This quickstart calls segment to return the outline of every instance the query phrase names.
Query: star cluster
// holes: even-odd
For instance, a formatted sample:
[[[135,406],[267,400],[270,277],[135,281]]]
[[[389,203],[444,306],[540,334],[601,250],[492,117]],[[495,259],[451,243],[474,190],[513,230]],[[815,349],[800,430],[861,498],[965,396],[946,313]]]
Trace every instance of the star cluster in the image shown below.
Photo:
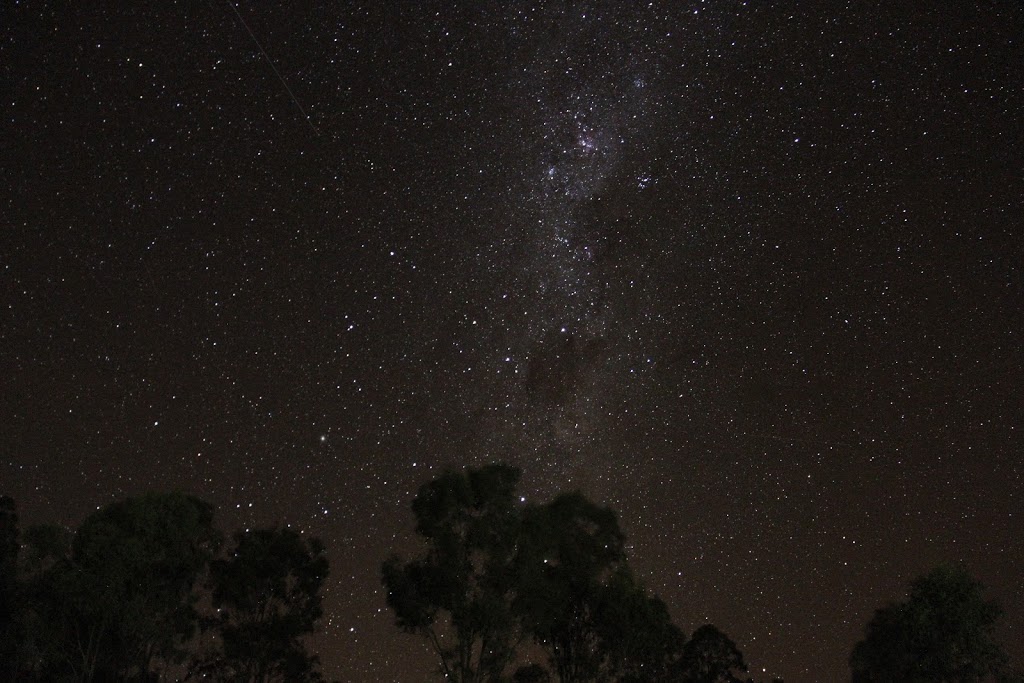
[[[782,676],[791,683],[844,680],[848,652],[875,608],[899,596],[909,579],[941,562],[964,563],[1007,608],[1003,638],[1019,664],[1024,660],[1022,446],[1021,356],[1024,187],[1024,9],[1016,2],[865,3],[832,1],[797,7],[711,0],[690,2],[144,3],[12,3],[2,11],[0,163],[0,481],[27,521],[76,523],[98,505],[147,490],[187,489],[215,503],[222,526],[291,522],[324,539],[333,563],[319,648],[328,675],[346,681],[423,680],[432,668],[429,652],[394,627],[380,588],[378,565],[389,553],[414,551],[410,499],[440,468],[504,460],[523,468],[526,501],[574,488],[617,510],[630,541],[631,563],[687,632],[710,620],[734,638],[759,677]]]

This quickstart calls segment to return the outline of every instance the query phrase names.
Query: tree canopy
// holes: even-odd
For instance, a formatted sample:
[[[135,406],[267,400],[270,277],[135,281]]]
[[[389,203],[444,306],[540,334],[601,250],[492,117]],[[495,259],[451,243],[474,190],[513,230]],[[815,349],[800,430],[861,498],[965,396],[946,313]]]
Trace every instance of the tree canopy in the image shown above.
[[[511,678],[516,681],[653,683],[680,680],[685,638],[671,620],[666,604],[646,591],[629,570],[623,535],[613,510],[593,503],[579,492],[563,493],[542,505],[522,505],[515,492],[520,472],[501,464],[445,474],[422,486],[412,504],[417,532],[425,542],[424,554],[407,562],[394,556],[382,565],[382,580],[399,628],[427,639],[438,658],[440,671],[448,680],[462,682],[502,682],[521,645],[529,640],[546,655],[548,669],[536,663],[518,667]],[[734,645],[735,659],[711,659],[712,664],[746,670]]]
[[[524,634],[512,612],[515,591],[512,559],[516,550],[520,521],[514,493],[520,477],[520,470],[504,465],[491,465],[475,471],[449,472],[422,486],[412,504],[417,532],[428,545],[423,557],[404,563],[396,556],[387,560],[382,567],[382,579],[387,592],[387,603],[395,612],[397,625],[407,632],[419,634],[429,642],[439,660],[440,668],[446,679],[458,683],[500,680]]]
[[[22,622],[29,667],[43,677],[73,676],[76,680],[149,678],[155,665],[181,664],[188,654],[184,644],[195,634],[199,619],[195,607],[197,581],[218,546],[219,536],[212,524],[212,507],[195,497],[173,494],[150,494],[113,503],[90,515],[69,539],[61,529],[52,527],[34,528],[25,533],[28,544]]]
[[[624,538],[614,513],[593,503],[576,492],[560,495],[546,505],[534,506],[525,510],[520,554],[517,567],[520,584],[518,594],[520,611],[531,635],[546,651],[553,670],[562,682],[592,680],[601,670],[606,657],[599,626],[599,605],[603,596],[603,583],[625,564]]]
[[[0,495],[0,680],[140,683],[161,680],[202,680],[217,683],[323,683],[319,657],[308,648],[323,613],[322,595],[329,569],[324,543],[290,526],[240,529],[226,537],[214,524],[213,507],[198,498],[180,493],[152,493],[110,503],[87,516],[76,529],[49,524],[20,527],[16,501]],[[411,505],[421,549],[411,560],[392,555],[381,566],[381,579],[398,628],[427,642],[436,657],[438,676],[451,683],[754,683],[738,645],[712,623],[699,626],[689,638],[672,620],[668,606],[647,588],[629,564],[626,539],[615,512],[576,491],[560,493],[546,502],[527,504],[517,491],[521,471],[506,464],[444,472],[420,487]],[[983,595],[983,586],[960,568],[940,567],[912,581],[908,597],[877,610],[849,656],[853,683],[1022,683],[994,635],[1003,610]]]
[[[707,624],[697,629],[685,646],[680,663],[684,682],[689,683],[742,683],[735,673],[749,670],[741,653],[733,641],[713,625]]]
[[[208,680],[254,681],[318,681],[315,657],[307,656],[298,639],[311,632],[320,614],[320,591],[328,569],[320,541],[301,538],[297,531],[275,529],[238,532],[227,554],[222,547],[222,534],[213,525],[213,507],[196,497],[178,493],[152,493],[111,503],[92,513],[74,530],[54,525],[36,525],[19,532],[13,501],[0,497],[0,602],[4,606],[0,674],[4,680],[51,681],[153,681],[189,671]],[[214,650],[200,653],[197,640],[201,624],[217,645]],[[207,666],[212,662],[240,665],[218,679],[225,669]]]
[[[20,546],[17,510],[16,502],[8,496],[0,496],[0,674],[12,680],[16,672],[17,653],[15,646],[17,638],[15,616],[17,595],[16,570]]]
[[[876,611],[866,628],[865,638],[856,644],[850,656],[853,683],[967,683],[986,680],[1005,673],[1008,657],[994,638],[994,628],[1003,611],[996,603],[983,599],[981,584],[961,568],[940,567],[914,580],[907,600],[890,604]]]
[[[227,556],[214,560],[211,566],[212,603],[218,614],[213,623],[219,632],[222,644],[222,650],[214,654],[204,671],[218,680],[263,683],[274,681],[294,683],[323,680],[317,669],[318,658],[308,653],[301,639],[313,632],[322,612],[320,591],[327,576],[328,564],[322,543],[317,539],[305,539],[295,530],[288,528],[241,530],[234,535],[234,547]]]

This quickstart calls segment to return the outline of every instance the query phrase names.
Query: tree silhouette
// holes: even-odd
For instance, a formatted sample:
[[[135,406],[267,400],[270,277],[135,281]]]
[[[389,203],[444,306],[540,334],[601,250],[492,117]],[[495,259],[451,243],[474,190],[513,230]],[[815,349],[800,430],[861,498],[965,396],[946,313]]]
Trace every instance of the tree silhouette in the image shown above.
[[[69,660],[69,622],[79,615],[64,598],[67,587],[67,572],[70,565],[72,534],[70,530],[54,525],[34,525],[25,529],[21,536],[17,584],[18,599],[14,640],[8,645],[16,652],[15,661],[10,664],[17,669],[19,678],[33,680],[59,679],[74,671],[73,660]]]
[[[597,629],[599,636],[599,648],[606,660],[608,671],[618,683],[658,683],[678,680],[676,669],[686,637],[672,622],[666,606],[659,598],[648,595],[627,569],[621,569],[603,586],[597,609]]]
[[[113,503],[88,516],[75,531],[54,525],[32,525],[19,534],[14,501],[0,496],[0,669],[0,680],[104,682],[138,682],[164,680],[184,674],[206,680],[307,683],[321,680],[317,658],[307,653],[302,639],[312,632],[321,612],[321,590],[328,568],[322,544],[291,529],[246,530],[236,533],[228,553],[215,560],[223,538],[212,525],[212,507],[191,495],[149,494]],[[195,637],[202,623],[215,646],[211,651],[197,654]],[[201,598],[218,613],[201,618],[197,607]]]
[[[523,639],[530,638],[546,653],[550,671],[536,664],[516,669],[513,681],[616,681],[620,683],[668,681],[685,638],[672,623],[665,604],[645,592],[628,571],[622,533],[613,510],[593,503],[577,492],[563,494],[544,505],[520,506],[515,493],[520,471],[501,464],[446,473],[421,487],[413,503],[417,532],[428,544],[424,555],[407,563],[394,556],[382,566],[382,579],[399,628],[422,637],[433,647],[445,679],[459,683],[508,680],[503,676]]]
[[[318,539],[305,539],[295,530],[288,528],[241,530],[234,535],[234,544],[227,557],[211,562],[212,604],[219,614],[211,624],[220,638],[220,649],[199,657],[193,667],[193,674],[208,679],[237,682],[266,683],[281,681],[300,683],[323,680],[318,670],[319,659],[307,652],[301,639],[313,632],[322,612],[321,588],[329,572],[323,546]]]
[[[513,613],[515,578],[512,567],[520,523],[515,494],[520,475],[519,469],[504,465],[490,465],[461,472],[447,472],[421,487],[412,505],[417,524],[416,531],[427,543],[425,556],[405,563],[398,557],[389,558],[382,566],[382,578],[387,594],[387,603],[396,613],[396,624],[404,631],[426,638],[439,660],[441,672],[452,683],[474,683],[500,680],[523,636]]]
[[[524,513],[522,551],[517,560],[520,587],[517,606],[531,635],[546,651],[552,668],[562,683],[591,680],[597,677],[606,659],[606,648],[602,646],[599,624],[599,606],[605,595],[604,584],[617,570],[625,566],[624,538],[614,513],[589,501],[580,493],[561,494],[548,504],[530,508]]]
[[[682,657],[680,662],[684,681],[688,683],[743,683],[734,672],[746,672],[748,669],[741,652],[730,638],[713,625],[707,624],[697,629],[684,647]]]
[[[992,636],[1002,611],[996,603],[982,599],[982,585],[961,569],[939,567],[912,582],[909,599],[878,609],[866,628],[865,638],[854,646],[850,659],[854,683],[915,683],[934,682],[967,683],[1005,674],[1008,657]]]
[[[157,668],[182,662],[187,655],[186,642],[195,634],[199,616],[195,609],[197,581],[220,538],[212,526],[212,507],[192,496],[173,494],[150,494],[114,503],[88,517],[73,536],[59,527],[37,527],[26,530],[26,544],[23,624],[29,671],[41,679],[106,680],[151,680]]]
[[[18,669],[19,652],[16,620],[17,598],[17,582],[16,572],[20,543],[16,502],[8,496],[0,496],[0,675],[9,680],[13,680]]]

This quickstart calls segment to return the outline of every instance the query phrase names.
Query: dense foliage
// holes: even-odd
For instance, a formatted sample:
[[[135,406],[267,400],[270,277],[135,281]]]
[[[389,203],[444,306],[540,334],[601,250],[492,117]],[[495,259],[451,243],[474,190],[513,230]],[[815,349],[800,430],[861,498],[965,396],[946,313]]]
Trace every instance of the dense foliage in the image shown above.
[[[545,504],[524,504],[515,491],[520,471],[501,464],[457,472],[449,471],[422,486],[412,505],[417,532],[424,542],[423,555],[406,561],[394,555],[382,566],[382,579],[399,628],[428,640],[437,655],[440,675],[455,683],[752,683],[744,657],[734,641],[712,624],[701,625],[688,637],[672,622],[666,605],[636,580],[629,567],[624,536],[614,512],[591,501],[578,492],[563,493]],[[851,657],[854,683],[964,683],[989,680],[1020,682],[1007,670],[1007,657],[992,636],[1000,608],[981,597],[981,586],[961,570],[940,568],[914,582],[909,601],[879,610]],[[540,651],[544,664],[531,660]]]
[[[963,570],[947,567],[940,567],[912,582],[909,599],[878,609],[867,626],[865,638],[854,646],[850,659],[854,683],[971,683],[1011,676],[1007,671],[1007,656],[994,637],[994,630],[1002,611],[998,605],[983,598],[981,585]]]
[[[0,680],[98,682],[184,680],[241,683],[322,683],[319,660],[306,646],[320,619],[328,565],[324,544],[288,526],[239,530],[227,537],[214,526],[214,508],[200,499],[179,493],[150,493],[100,507],[74,530],[54,525],[20,526],[15,500],[0,495]],[[422,486],[411,504],[423,553],[409,560],[391,556],[382,564],[382,581],[397,627],[428,642],[437,658],[437,677],[451,683],[752,683],[742,653],[732,639],[712,624],[701,625],[689,636],[672,622],[667,606],[635,577],[629,566],[625,539],[614,511],[571,491],[542,504],[526,504],[517,492],[520,470],[504,464],[444,473]],[[940,567],[914,581],[907,599],[878,609],[850,656],[853,683],[1022,683],[995,637],[1001,607],[983,597],[982,586],[962,569]]]
[[[319,541],[305,540],[291,529],[261,529],[235,533],[233,544],[223,545],[223,536],[213,525],[213,507],[192,496],[170,493],[146,495],[109,504],[87,517],[75,531],[56,526],[32,526],[20,534],[13,500],[0,498],[0,632],[3,636],[0,667],[3,680],[48,681],[151,681],[193,677],[211,681],[319,681],[316,658],[307,655],[300,639],[312,632],[320,615],[320,591],[328,569]],[[212,645],[201,651],[197,644],[202,633]]]
[[[624,538],[613,510],[595,504],[578,492],[563,493],[544,505],[524,505],[515,491],[520,472],[502,464],[446,473],[421,488],[412,505],[426,552],[409,562],[393,556],[382,566],[382,579],[399,628],[427,639],[438,657],[440,673],[451,682],[472,683],[511,681],[524,683],[556,680],[562,683],[602,681],[625,683],[732,681],[731,671],[747,671],[741,654],[724,634],[709,625],[688,642],[682,631],[672,623],[666,605],[637,582],[628,566]],[[547,667],[535,663],[516,666],[519,652],[529,646],[544,653]]]

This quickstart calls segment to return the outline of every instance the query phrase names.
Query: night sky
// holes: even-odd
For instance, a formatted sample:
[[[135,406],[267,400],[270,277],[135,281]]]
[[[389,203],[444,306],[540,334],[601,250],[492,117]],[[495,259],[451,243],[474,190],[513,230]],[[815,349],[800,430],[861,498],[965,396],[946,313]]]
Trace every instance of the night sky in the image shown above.
[[[391,552],[413,553],[411,498],[439,469],[506,461],[524,469],[522,495],[536,502],[573,487],[619,511],[635,570],[687,633],[710,620],[736,640],[757,677],[784,676],[788,683],[847,680],[846,658],[874,609],[903,595],[908,581],[941,562],[963,563],[1008,610],[1001,636],[1018,663],[1024,663],[1024,409],[1021,344],[1024,325],[1024,6],[1015,0],[908,2],[274,2],[199,0],[184,2],[4,2],[0,16],[0,489],[18,500],[22,523],[78,523],[97,506],[149,490],[187,490],[215,504],[221,528],[289,522],[323,538],[333,565],[318,648],[329,676],[353,682],[433,680],[426,644],[396,631],[379,584],[379,564]]]

